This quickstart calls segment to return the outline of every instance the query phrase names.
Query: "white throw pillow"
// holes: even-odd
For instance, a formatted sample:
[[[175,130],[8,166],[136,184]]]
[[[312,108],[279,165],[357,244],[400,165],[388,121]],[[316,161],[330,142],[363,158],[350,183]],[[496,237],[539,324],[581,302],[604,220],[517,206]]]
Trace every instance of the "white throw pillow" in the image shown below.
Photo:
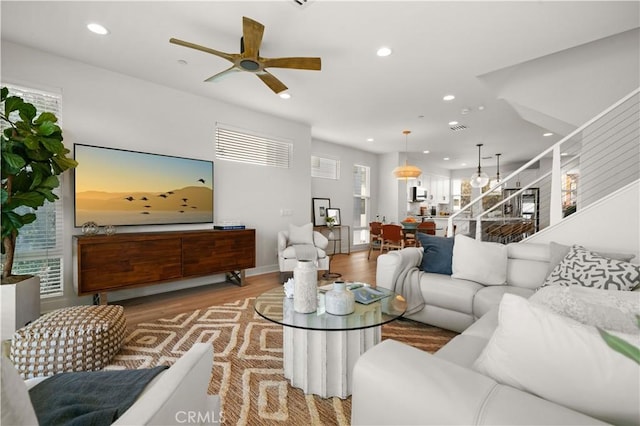
[[[506,283],[507,269],[507,249],[506,245],[496,243],[479,241],[460,234],[456,234],[453,247],[452,268],[452,278],[469,280],[486,285],[502,285]]]
[[[543,307],[557,314],[571,318],[581,323],[609,330],[632,334],[640,334],[640,330],[637,325],[636,315],[640,315],[640,292],[603,290],[580,286],[562,286],[554,285],[540,288],[535,294],[528,299],[530,303]]]
[[[20,377],[10,360],[3,356],[0,361],[1,369],[0,385],[1,389],[1,425],[37,425],[38,423],[25,383]]]
[[[565,286],[574,285],[612,290],[631,290],[640,283],[640,265],[630,263],[605,257],[597,253],[592,252],[580,246],[573,245],[561,263],[556,266],[546,279],[543,285],[561,285]]]
[[[296,244],[307,244],[314,245],[313,236],[313,226],[312,222],[302,226],[297,226],[289,223],[289,244],[293,245]]]
[[[640,424],[640,369],[635,362],[610,348],[601,337],[595,327],[586,326],[571,319],[557,315],[518,296],[505,294],[501,302],[499,312],[499,325],[485,348],[472,367],[499,382],[528,392],[607,422],[615,424]],[[640,344],[638,336],[617,333],[613,333],[635,345]]]

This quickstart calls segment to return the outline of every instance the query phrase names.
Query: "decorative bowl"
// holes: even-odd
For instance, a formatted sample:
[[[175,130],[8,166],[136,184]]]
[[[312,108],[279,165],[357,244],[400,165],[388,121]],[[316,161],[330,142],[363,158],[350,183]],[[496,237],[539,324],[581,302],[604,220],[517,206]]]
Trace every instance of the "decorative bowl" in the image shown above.
[[[404,229],[416,229],[419,223],[420,222],[407,222],[403,221],[401,222],[402,224]]]

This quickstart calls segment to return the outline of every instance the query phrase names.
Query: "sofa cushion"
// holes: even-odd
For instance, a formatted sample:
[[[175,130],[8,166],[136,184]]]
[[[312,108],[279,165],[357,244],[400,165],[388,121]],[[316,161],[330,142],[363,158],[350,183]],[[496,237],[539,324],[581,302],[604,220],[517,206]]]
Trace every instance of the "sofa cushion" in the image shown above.
[[[518,296],[506,294],[500,304],[499,325],[473,368],[501,383],[509,385],[605,421],[616,424],[638,424],[640,420],[640,379],[636,363],[608,346],[595,328],[581,324],[571,319],[557,315]],[[617,334],[637,346],[640,342],[638,336]]]
[[[490,286],[480,289],[476,294],[473,301],[473,313],[475,318],[479,318],[483,316],[489,311],[498,307],[504,294],[514,294],[522,297],[527,298],[533,295],[534,291],[530,289],[506,285],[501,286]]]
[[[288,237],[290,245],[299,244],[303,244],[314,245],[313,234],[313,223],[309,223],[304,225],[300,226],[289,224],[289,233]]]
[[[421,273],[420,278],[420,287],[422,295],[427,304],[473,315],[473,308],[472,303],[474,296],[483,286],[475,282],[461,279],[455,279],[448,275],[428,273]]]
[[[569,252],[571,248],[571,246],[561,244],[554,242],[549,242],[549,249],[550,255],[549,260],[548,275],[552,272],[558,264],[560,264]],[[609,258],[626,262],[630,262],[635,256],[635,254],[622,253],[606,252],[596,252],[601,256]]]
[[[505,245],[489,242],[478,241],[458,233],[455,237],[455,241],[453,249],[452,272],[452,277],[472,281],[486,285],[502,285],[506,283],[507,263],[507,249]]]
[[[569,252],[558,266],[557,265],[545,281],[544,285],[581,285],[586,287],[601,288],[611,290],[632,290],[640,281],[640,266],[626,262],[608,258],[588,250],[580,246],[572,246]]]
[[[282,257],[285,259],[296,259],[296,248],[293,246],[289,246],[284,250],[282,252]],[[316,247],[316,250],[318,259],[321,259],[326,257],[326,253],[325,251],[321,249]]]
[[[584,324],[595,326],[605,329],[627,333],[636,334],[640,332],[637,326],[636,315],[640,315],[640,293],[628,291],[613,291],[577,286],[547,286],[536,292],[529,300],[533,304],[544,307],[558,314],[571,318]]]
[[[416,236],[420,243],[424,251],[420,268],[422,271],[448,275],[452,275],[452,262],[454,239],[444,237],[434,236],[418,232]]]

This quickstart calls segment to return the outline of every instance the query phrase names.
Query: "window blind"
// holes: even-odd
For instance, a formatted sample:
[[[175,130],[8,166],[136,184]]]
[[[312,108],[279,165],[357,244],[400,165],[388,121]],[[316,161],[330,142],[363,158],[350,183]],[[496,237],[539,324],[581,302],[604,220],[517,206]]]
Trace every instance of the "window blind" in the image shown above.
[[[216,158],[223,160],[266,166],[284,168],[289,168],[292,154],[292,144],[287,142],[266,137],[250,134],[218,125],[216,128]]]
[[[36,210],[26,207],[19,209],[18,213],[23,214],[29,212],[36,213],[37,220],[22,227],[17,240],[13,269],[13,274],[23,274],[38,275],[40,279],[40,288],[41,296],[59,296],[63,294],[63,217],[63,203],[58,188],[53,192],[61,198],[52,203],[46,202],[43,206]],[[61,95],[5,84],[9,90],[9,94],[22,97],[25,101],[34,104],[39,114],[46,111],[54,113],[60,119],[61,105]]]
[[[311,158],[311,173],[312,177],[336,180],[339,180],[340,176],[340,161],[337,159],[312,155]]]

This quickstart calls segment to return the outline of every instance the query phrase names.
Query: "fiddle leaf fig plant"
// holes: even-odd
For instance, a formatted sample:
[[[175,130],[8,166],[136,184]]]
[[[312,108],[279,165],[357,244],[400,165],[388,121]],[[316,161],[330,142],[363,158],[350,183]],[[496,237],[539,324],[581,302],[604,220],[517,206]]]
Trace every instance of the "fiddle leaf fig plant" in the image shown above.
[[[1,91],[0,120],[5,128],[1,136],[1,223],[2,253],[4,257],[2,279],[3,283],[13,276],[12,271],[17,238],[22,227],[36,220],[36,214],[24,207],[36,210],[47,202],[53,202],[59,197],[52,191],[60,185],[58,176],[68,169],[75,168],[78,163],[66,155],[70,152],[62,143],[63,138],[61,128],[56,124],[58,120],[54,113],[44,112],[38,115],[36,107],[17,96],[10,96],[8,88],[2,87]]]

